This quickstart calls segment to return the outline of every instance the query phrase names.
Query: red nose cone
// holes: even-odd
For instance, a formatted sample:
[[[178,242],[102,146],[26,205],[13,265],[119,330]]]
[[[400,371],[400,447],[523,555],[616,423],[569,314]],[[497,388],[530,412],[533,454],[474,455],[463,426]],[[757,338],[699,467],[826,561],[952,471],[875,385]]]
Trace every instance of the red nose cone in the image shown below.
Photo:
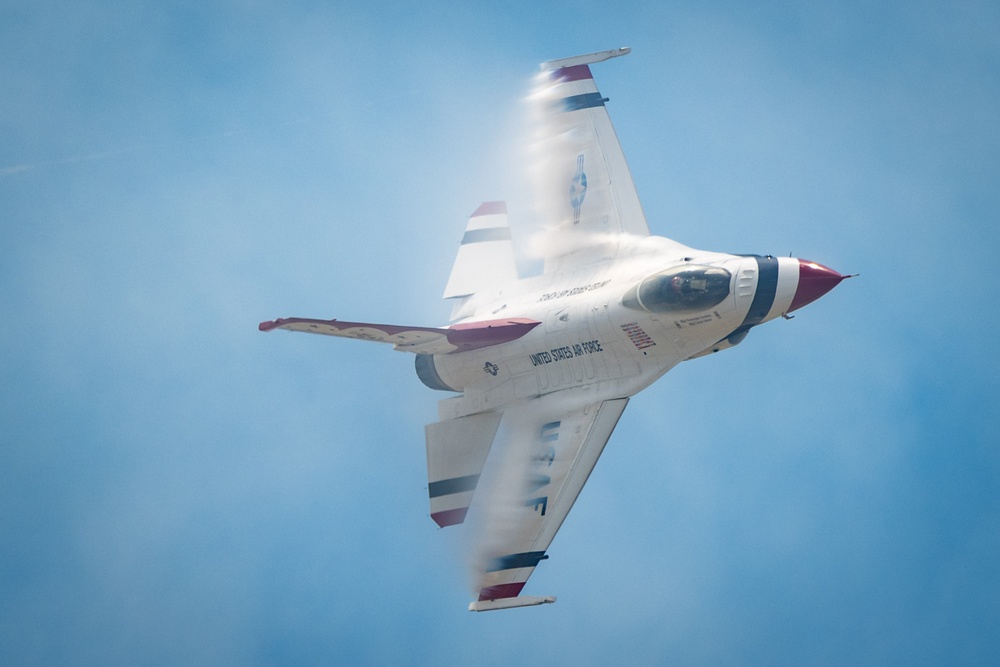
[[[787,312],[792,312],[818,299],[829,292],[847,277],[829,268],[819,264],[799,259],[799,282],[791,304]]]

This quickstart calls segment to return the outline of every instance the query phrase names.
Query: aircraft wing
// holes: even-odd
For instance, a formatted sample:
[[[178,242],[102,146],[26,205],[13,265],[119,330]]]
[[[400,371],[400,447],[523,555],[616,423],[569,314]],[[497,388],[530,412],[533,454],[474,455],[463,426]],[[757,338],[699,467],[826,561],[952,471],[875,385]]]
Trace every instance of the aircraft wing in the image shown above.
[[[513,318],[458,324],[445,328],[421,327],[302,318],[285,318],[260,323],[259,330],[264,332],[281,329],[394,344],[396,350],[425,354],[448,354],[477,349],[512,341],[523,336],[541,322],[524,318]]]
[[[575,265],[615,256],[620,235],[649,236],[649,229],[626,161],[606,108],[607,99],[597,89],[589,65],[593,63],[629,53],[630,49],[625,48],[543,63],[533,99],[540,138],[535,146],[537,172],[533,176],[541,214],[550,228],[534,253],[545,259],[545,271],[564,270]],[[592,248],[600,244],[607,246],[595,257]]]
[[[477,544],[476,590],[478,599],[470,604],[470,610],[479,611],[552,602],[555,598],[519,597],[521,590],[539,562],[548,558],[546,551],[582,489],[627,404],[627,398],[594,402],[588,393],[570,390],[546,395],[505,409],[497,438],[470,515]]]

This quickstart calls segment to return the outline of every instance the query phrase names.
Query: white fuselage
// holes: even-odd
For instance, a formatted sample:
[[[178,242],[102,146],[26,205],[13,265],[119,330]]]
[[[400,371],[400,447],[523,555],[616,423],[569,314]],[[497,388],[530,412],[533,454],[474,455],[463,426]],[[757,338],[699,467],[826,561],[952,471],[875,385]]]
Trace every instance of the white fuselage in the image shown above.
[[[679,258],[675,246],[663,247],[655,236],[633,244],[613,262],[599,262],[574,272],[549,274],[521,280],[496,293],[476,295],[466,309],[474,313],[462,322],[509,317],[531,318],[542,323],[517,341],[457,354],[434,355],[433,366],[442,384],[464,395],[441,403],[441,418],[452,418],[497,408],[516,401],[570,388],[593,393],[594,400],[633,396],[681,361],[738,344],[749,328],[784,314],[791,304],[799,279],[799,259],[731,255],[690,250]],[[703,308],[698,305],[654,312],[640,299],[627,297],[647,278],[662,273],[683,275],[691,268],[722,269],[729,274],[724,298]]]

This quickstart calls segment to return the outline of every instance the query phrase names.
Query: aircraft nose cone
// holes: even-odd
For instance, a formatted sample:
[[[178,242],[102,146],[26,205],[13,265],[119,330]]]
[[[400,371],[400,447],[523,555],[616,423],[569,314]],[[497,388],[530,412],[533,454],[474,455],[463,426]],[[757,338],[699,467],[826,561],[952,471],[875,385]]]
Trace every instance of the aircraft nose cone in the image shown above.
[[[829,292],[843,280],[848,277],[820,264],[800,259],[799,264],[799,282],[791,304],[787,312],[792,312],[818,299]]]

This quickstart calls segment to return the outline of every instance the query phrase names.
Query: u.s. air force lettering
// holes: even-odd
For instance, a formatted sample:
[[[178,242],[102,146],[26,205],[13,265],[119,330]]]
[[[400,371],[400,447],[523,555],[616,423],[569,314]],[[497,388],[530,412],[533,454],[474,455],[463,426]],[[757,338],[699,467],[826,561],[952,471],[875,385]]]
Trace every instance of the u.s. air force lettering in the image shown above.
[[[532,365],[536,366],[590,354],[604,352],[599,340],[593,340],[577,344],[555,348],[547,351],[543,351],[529,355]]]

